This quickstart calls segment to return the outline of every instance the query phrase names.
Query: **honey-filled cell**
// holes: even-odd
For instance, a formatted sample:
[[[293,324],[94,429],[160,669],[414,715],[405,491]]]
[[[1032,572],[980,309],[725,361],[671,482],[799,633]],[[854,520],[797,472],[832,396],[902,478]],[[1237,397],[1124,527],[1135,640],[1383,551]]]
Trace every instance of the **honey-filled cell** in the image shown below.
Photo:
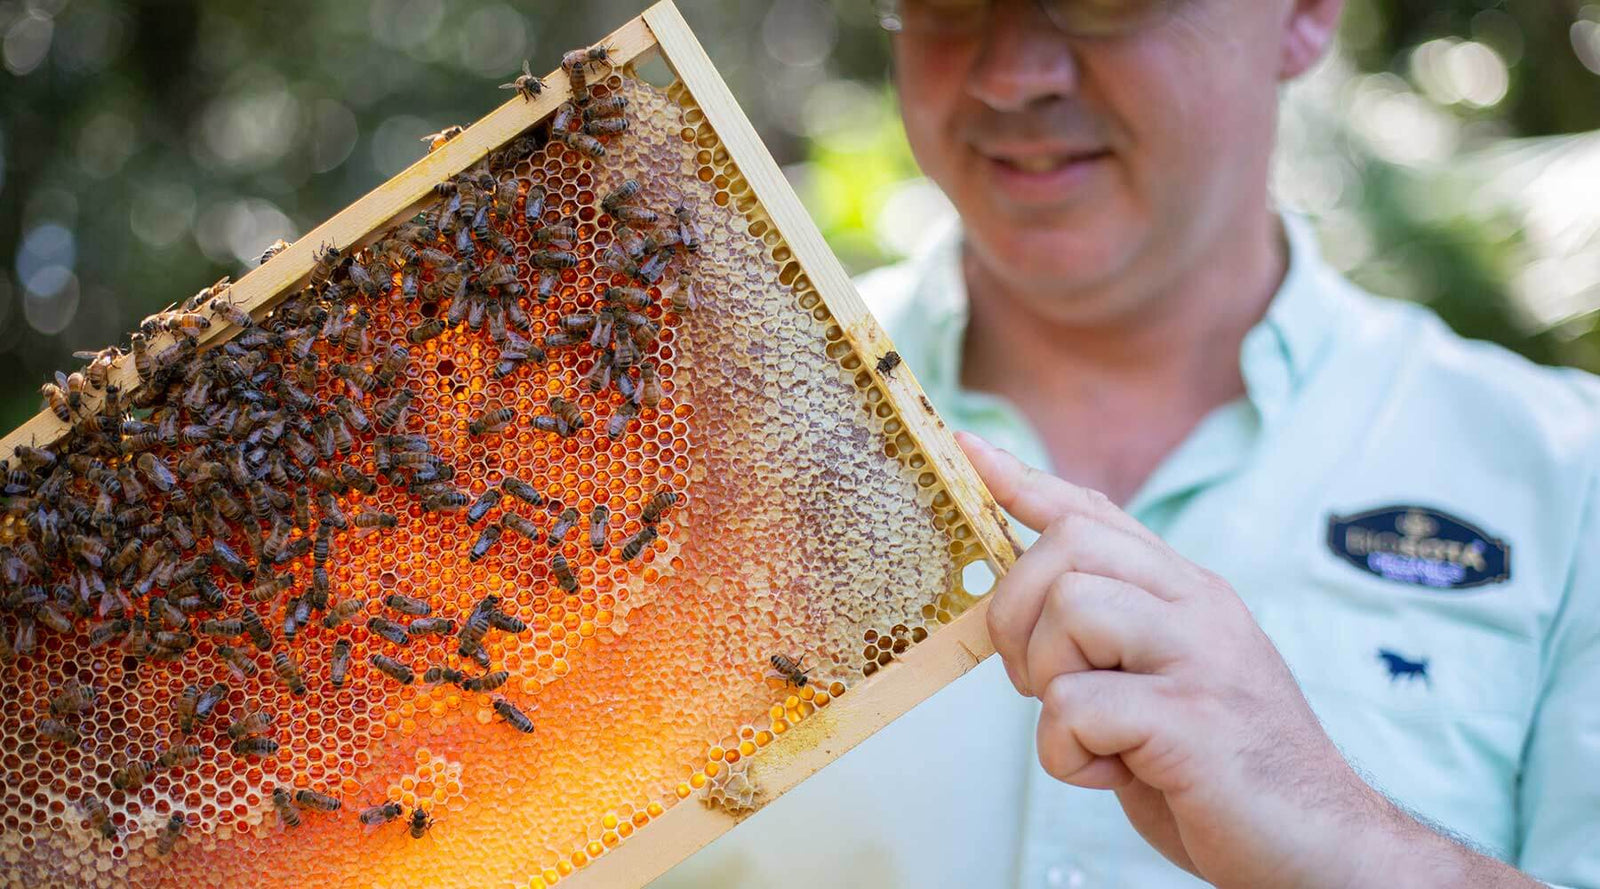
[[[539,124],[441,187],[421,211],[322,261],[305,289],[288,295],[227,345],[173,353],[122,404],[127,423],[79,423],[46,464],[16,457],[7,468],[15,497],[0,529],[8,590],[40,591],[0,615],[0,696],[0,851],[9,875],[28,885],[387,885],[397,872],[411,885],[553,885],[569,879],[686,800],[739,814],[764,801],[757,767],[764,750],[871,674],[896,670],[911,646],[973,604],[955,582],[978,548],[942,483],[823,303],[683,86],[656,87],[622,70],[595,79],[592,95],[622,98],[627,131],[601,137],[605,154],[592,158]],[[630,180],[635,194],[607,201]]]

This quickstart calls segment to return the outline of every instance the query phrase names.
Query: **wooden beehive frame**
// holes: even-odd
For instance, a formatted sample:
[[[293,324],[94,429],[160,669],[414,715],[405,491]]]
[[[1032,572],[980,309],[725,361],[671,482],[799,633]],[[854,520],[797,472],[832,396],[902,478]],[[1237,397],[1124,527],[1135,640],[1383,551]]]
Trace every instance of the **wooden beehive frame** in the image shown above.
[[[993,573],[1002,575],[1014,562],[1016,549],[1005,520],[908,369],[903,366],[879,373],[876,361],[893,348],[734,99],[674,3],[663,0],[604,39],[617,67],[641,63],[658,53],[696,103],[875,382],[881,389],[968,521]],[[567,74],[560,69],[544,77],[545,90],[532,101],[515,97],[232,284],[228,299],[257,318],[306,285],[318,252],[325,243],[344,249],[367,245],[389,226],[416,213],[429,200],[433,186],[454,176],[546,118],[571,96]],[[994,653],[985,628],[986,599],[906,652],[892,668],[880,671],[770,745],[753,763],[767,802],[799,783]],[[743,817],[689,803],[673,807],[629,839],[562,882],[584,887],[639,887],[735,825]],[[0,439],[0,454],[10,454],[15,445],[52,443],[68,431],[68,425],[45,410]],[[201,338],[202,346],[220,344],[238,331],[218,313]],[[110,382],[127,390],[137,382],[131,356],[124,356],[111,371]],[[149,343],[154,353],[171,343],[163,333]]]

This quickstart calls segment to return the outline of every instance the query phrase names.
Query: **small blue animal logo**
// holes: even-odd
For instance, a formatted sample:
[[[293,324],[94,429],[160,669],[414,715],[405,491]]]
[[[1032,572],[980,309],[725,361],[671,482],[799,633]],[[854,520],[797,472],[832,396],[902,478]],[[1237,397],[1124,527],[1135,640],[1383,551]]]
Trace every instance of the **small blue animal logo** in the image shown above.
[[[1431,682],[1428,671],[1429,660],[1425,658],[1417,661],[1410,660],[1399,654],[1387,649],[1379,649],[1377,653],[1379,659],[1383,661],[1389,673],[1392,682],[1402,678],[1412,681],[1420,678],[1427,687],[1431,688]]]

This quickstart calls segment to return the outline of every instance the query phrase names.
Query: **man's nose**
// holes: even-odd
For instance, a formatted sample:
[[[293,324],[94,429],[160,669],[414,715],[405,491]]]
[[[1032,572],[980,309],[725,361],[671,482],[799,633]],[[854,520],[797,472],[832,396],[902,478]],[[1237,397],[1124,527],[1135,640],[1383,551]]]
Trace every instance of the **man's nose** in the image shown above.
[[[1077,61],[1070,41],[1050,20],[1034,0],[993,0],[983,49],[968,79],[967,88],[970,94],[997,111],[1020,111],[1042,100],[1070,95],[1078,86]]]

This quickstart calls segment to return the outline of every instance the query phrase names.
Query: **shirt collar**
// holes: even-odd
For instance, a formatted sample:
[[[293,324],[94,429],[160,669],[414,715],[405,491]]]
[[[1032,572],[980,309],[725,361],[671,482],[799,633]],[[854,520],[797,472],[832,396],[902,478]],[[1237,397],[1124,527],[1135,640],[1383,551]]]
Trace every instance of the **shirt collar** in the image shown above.
[[[1247,333],[1239,354],[1249,400],[1267,418],[1275,414],[1314,371],[1331,340],[1343,313],[1338,303],[1340,288],[1333,286],[1337,273],[1325,264],[1308,221],[1296,214],[1280,213],[1288,249],[1288,269],[1262,320]],[[935,402],[956,411],[990,406],[990,396],[960,389],[963,342],[969,318],[969,303],[962,270],[962,229],[957,222],[932,240],[912,262],[919,272],[911,288],[911,310],[905,315],[905,333],[897,345]]]

